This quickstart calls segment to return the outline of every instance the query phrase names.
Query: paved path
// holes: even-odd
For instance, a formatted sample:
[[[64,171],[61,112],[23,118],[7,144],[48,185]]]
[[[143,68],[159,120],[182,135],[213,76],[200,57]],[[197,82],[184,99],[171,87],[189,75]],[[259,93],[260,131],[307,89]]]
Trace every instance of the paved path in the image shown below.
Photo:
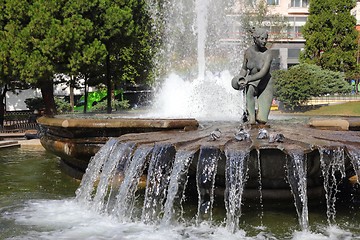
[[[40,148],[44,149],[42,145],[41,144],[39,139],[33,139],[29,140],[23,139],[12,139],[11,138],[4,140],[0,140],[0,149],[2,148],[19,147],[36,148]]]

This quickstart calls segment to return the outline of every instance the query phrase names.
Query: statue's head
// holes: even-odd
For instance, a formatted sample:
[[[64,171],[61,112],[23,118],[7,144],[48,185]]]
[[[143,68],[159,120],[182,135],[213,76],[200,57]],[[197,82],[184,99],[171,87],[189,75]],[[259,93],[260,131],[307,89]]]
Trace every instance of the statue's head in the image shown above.
[[[265,46],[267,42],[268,37],[268,33],[265,29],[261,28],[253,28],[251,32],[253,37],[253,39],[255,44],[261,47],[265,47]]]

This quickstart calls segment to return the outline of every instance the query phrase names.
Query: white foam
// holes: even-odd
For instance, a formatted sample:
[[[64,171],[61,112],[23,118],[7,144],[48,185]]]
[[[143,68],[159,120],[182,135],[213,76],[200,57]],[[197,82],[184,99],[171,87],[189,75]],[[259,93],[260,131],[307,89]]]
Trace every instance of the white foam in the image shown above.
[[[255,236],[249,236],[244,230],[240,230],[235,233],[231,233],[222,225],[214,225],[206,222],[197,225],[188,220],[186,223],[178,223],[175,225],[148,225],[137,221],[131,222],[122,222],[115,218],[108,215],[100,214],[92,210],[72,199],[66,199],[64,200],[33,200],[28,202],[22,207],[12,211],[8,211],[2,217],[15,221],[17,227],[28,229],[26,233],[20,236],[14,236],[9,239],[46,239],[50,240],[61,239],[115,239],[148,240],[189,239],[196,240],[204,239],[229,240],[242,239],[246,240],[265,239],[278,239],[271,232],[267,232],[267,228],[259,229],[260,232]],[[298,231],[290,232],[288,236],[295,240],[317,240],[354,239],[354,235],[350,231],[342,229],[338,226],[334,225],[319,227],[318,232],[304,231]]]
[[[226,228],[221,226],[215,226],[205,223],[198,225],[192,224],[188,222],[187,225],[183,224],[178,224],[175,226],[159,226],[149,225],[139,222],[121,222],[111,216],[100,214],[89,209],[85,206],[72,199],[65,200],[34,200],[27,203],[24,207],[12,212],[7,212],[7,218],[14,220],[18,226],[32,227],[25,235],[11,237],[11,239],[113,239],[149,240],[188,239],[214,239],[218,240],[241,239],[257,239],[259,238],[246,237],[246,233],[241,230],[233,234],[226,230]]]
[[[152,109],[147,117],[176,118],[195,118],[199,120],[219,120],[240,121],[244,108],[242,98],[242,93],[233,89],[231,86],[232,75],[227,71],[216,73],[207,72],[205,80],[198,79],[190,80],[185,80],[178,75],[172,73],[164,82],[156,95]]]

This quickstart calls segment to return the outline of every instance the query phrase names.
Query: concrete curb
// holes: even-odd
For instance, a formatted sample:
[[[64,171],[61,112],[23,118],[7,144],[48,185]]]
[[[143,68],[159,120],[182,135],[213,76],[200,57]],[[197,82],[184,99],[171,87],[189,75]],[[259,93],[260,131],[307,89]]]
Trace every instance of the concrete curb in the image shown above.
[[[354,131],[359,131],[360,129],[360,118],[332,118],[328,119],[322,118],[311,118],[309,122],[310,127],[313,127],[318,129],[331,130]]]

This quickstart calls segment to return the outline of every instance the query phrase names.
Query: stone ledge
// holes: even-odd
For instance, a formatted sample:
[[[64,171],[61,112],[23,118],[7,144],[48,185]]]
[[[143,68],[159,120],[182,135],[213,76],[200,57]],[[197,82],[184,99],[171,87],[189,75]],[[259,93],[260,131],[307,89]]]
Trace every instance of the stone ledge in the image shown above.
[[[323,118],[314,118],[309,120],[309,126],[315,128],[320,129],[327,130],[352,131],[359,131],[360,129],[360,118],[327,118],[329,119]]]

